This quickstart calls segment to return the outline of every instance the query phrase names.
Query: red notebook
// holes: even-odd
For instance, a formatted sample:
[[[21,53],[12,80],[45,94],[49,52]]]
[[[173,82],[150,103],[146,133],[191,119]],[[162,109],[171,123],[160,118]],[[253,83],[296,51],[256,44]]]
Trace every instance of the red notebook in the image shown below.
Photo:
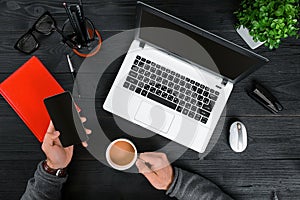
[[[42,142],[50,121],[50,118],[43,102],[44,98],[51,96],[64,92],[63,88],[62,88],[54,78],[48,71],[38,58],[33,56],[28,61],[5,80],[0,84],[0,93],[11,106],[28,127],[33,133],[40,142]]]

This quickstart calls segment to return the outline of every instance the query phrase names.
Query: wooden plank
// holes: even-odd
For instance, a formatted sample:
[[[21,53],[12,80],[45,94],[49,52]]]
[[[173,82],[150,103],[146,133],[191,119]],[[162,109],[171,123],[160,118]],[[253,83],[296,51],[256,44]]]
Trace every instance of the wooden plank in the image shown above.
[[[272,192],[276,190],[280,199],[297,199],[300,194],[299,185],[300,177],[299,172],[300,161],[292,160],[249,160],[235,161],[225,160],[211,161],[207,160],[195,161],[179,161],[173,164],[173,165],[201,175],[212,181],[218,185],[235,199],[257,199],[259,200],[270,199]],[[130,174],[116,171],[104,166],[96,161],[78,161],[74,160],[69,168],[69,178],[67,183],[64,188],[64,199],[95,199],[101,197],[101,199],[134,199],[137,197],[143,197],[143,199],[168,199],[162,191],[155,190],[142,175],[136,174]],[[28,180],[32,175],[39,160],[29,162],[27,161],[2,161],[0,164],[0,172],[3,178],[0,182],[7,187],[0,187],[0,195],[1,199],[16,199],[20,197],[24,191]]]

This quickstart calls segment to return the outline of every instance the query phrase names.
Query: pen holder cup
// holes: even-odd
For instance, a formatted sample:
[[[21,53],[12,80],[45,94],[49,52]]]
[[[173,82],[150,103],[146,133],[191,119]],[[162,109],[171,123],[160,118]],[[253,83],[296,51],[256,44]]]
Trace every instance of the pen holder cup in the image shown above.
[[[96,30],[92,22],[87,18],[85,20],[85,29],[86,29],[84,33],[83,32],[79,33],[75,31],[71,24],[69,19],[66,20],[63,26],[62,31],[64,35],[64,42],[68,44],[72,49],[74,53],[81,57],[90,57],[96,54],[100,49],[102,43],[102,39],[100,34],[98,30]]]

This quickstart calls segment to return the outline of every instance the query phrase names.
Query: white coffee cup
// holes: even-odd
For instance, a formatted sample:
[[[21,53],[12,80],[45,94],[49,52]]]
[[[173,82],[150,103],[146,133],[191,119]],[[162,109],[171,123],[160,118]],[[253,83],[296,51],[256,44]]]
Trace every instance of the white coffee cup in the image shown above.
[[[110,143],[106,150],[106,159],[110,166],[115,169],[120,170],[126,170],[133,166],[135,163],[137,159],[137,151],[135,146],[130,140],[122,138],[118,139],[117,139]]]

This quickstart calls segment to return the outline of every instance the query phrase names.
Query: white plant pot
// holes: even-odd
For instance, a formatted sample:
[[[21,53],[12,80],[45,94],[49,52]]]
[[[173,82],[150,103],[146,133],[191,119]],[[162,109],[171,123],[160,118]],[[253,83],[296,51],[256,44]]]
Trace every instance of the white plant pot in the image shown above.
[[[260,46],[266,42],[256,42],[254,41],[252,36],[249,34],[249,30],[246,28],[242,26],[240,28],[236,29],[237,32],[248,45],[251,49],[255,49],[259,47]]]

